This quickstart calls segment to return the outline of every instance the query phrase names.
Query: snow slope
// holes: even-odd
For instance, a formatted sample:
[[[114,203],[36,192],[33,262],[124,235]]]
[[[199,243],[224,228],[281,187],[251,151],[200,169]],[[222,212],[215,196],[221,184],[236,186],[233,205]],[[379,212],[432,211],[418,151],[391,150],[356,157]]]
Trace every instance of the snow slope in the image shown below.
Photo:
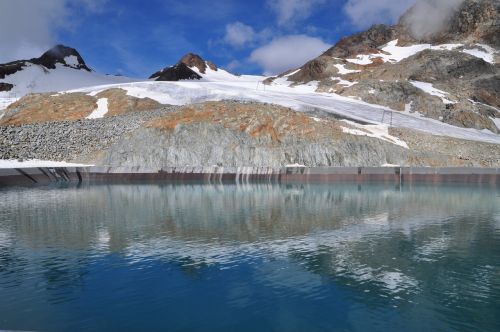
[[[104,75],[84,70],[80,70],[67,67],[60,64],[56,64],[56,69],[48,69],[42,66],[33,64],[29,64],[21,70],[11,75],[7,75],[1,82],[14,84],[14,88],[10,91],[6,92],[0,92],[0,110],[4,109],[9,105],[28,93],[35,93],[54,92],[106,84],[112,84],[138,81],[132,78],[108,75]],[[68,59],[69,63],[75,59]]]

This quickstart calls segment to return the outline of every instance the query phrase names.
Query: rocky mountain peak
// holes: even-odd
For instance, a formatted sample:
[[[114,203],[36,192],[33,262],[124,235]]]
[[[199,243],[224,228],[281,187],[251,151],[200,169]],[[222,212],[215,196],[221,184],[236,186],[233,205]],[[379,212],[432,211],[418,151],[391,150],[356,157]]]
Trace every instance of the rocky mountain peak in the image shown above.
[[[192,70],[188,65],[183,62],[178,62],[176,65],[169,67],[163,69],[151,75],[148,79],[154,79],[157,81],[168,81],[191,80],[200,80],[202,77]]]
[[[91,71],[87,66],[79,53],[76,49],[62,45],[57,45],[52,48],[46,52],[40,57],[31,60],[33,63],[45,66],[47,68],[51,69],[55,69],[58,63],[71,68],[84,70]]]
[[[198,55],[193,53],[188,53],[182,57],[179,62],[179,63],[183,63],[189,67],[196,67],[199,71],[201,73],[205,75],[207,66],[211,69],[215,71],[217,71],[217,66],[213,63],[209,61],[206,61]]]
[[[168,81],[191,80],[199,80],[203,77],[199,74],[206,74],[207,68],[209,68],[214,71],[218,70],[217,66],[213,63],[209,61],[205,61],[202,57],[196,54],[192,53],[187,53],[173,66],[167,67],[153,74],[148,78],[153,79],[160,81]],[[196,68],[197,72],[192,69]]]

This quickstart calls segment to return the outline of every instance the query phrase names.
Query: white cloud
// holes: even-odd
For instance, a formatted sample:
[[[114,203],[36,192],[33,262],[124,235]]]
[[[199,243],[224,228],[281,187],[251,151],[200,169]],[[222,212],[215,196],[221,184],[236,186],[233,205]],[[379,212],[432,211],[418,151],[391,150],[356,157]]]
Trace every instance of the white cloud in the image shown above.
[[[318,56],[329,48],[331,45],[327,44],[320,39],[304,35],[291,35],[275,39],[268,44],[253,51],[250,56],[250,61],[258,64],[264,71],[265,75],[271,75],[279,73],[289,69],[297,67]]]
[[[416,0],[376,0],[378,1],[370,0],[348,0],[344,7],[345,12],[348,16],[353,24],[358,28],[366,28],[374,24],[381,23],[395,23],[398,19],[410,6],[414,4]]]
[[[277,23],[281,26],[292,25],[300,21],[308,18],[312,13],[316,6],[323,4],[327,0],[267,0],[268,5],[277,15]]]
[[[253,42],[256,38],[256,34],[253,28],[240,22],[236,22],[226,25],[226,31],[224,41],[234,47],[240,47],[246,44]]]
[[[239,68],[242,64],[237,60],[233,60],[225,66],[223,67],[226,69],[230,71],[233,71]]]
[[[106,0],[93,1],[87,0],[17,0],[13,1],[0,1],[0,63],[19,59],[36,57],[40,55],[49,48],[55,44],[57,29],[70,29],[72,25],[71,15],[76,14],[81,15],[81,10],[88,11],[99,11]]]
[[[418,37],[423,37],[437,32],[446,27],[449,21],[448,21],[451,16],[464,0],[441,0],[437,1],[433,0],[420,0],[412,9],[410,13],[406,18],[406,23],[411,29],[413,34]]]

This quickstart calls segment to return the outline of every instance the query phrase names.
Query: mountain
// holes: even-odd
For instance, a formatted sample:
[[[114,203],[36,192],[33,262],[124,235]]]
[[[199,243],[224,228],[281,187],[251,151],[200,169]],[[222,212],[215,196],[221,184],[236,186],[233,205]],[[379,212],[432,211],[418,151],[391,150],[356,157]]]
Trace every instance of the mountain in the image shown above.
[[[237,76],[217,67],[213,62],[204,60],[201,56],[191,53],[187,53],[174,65],[163,69],[153,74],[148,78],[156,80],[154,81],[169,81],[192,80],[203,80],[207,81],[222,80],[231,80],[236,78]]]
[[[443,2],[425,0],[419,2],[405,13],[395,26],[375,25],[366,31],[344,38],[321,55],[298,68],[267,79],[266,84],[283,84],[296,85],[316,83],[318,92],[336,93],[344,96],[357,98],[369,103],[382,105],[401,112],[427,117],[457,126],[500,133],[500,18],[499,14],[500,0],[475,0],[455,1],[456,5],[442,10]]]
[[[0,93],[16,96],[21,96],[28,93],[41,92],[52,92],[103,84],[108,84],[130,82],[131,78],[119,77],[99,74],[91,70],[86,64],[83,58],[76,49],[62,45],[58,45],[43,53],[40,57],[27,60],[21,60],[0,64]]]

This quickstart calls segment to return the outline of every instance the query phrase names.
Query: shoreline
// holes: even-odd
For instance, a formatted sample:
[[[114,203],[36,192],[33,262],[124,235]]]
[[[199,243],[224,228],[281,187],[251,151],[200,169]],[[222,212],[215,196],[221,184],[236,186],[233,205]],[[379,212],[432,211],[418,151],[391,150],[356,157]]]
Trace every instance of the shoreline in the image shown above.
[[[430,167],[294,167],[269,168],[265,167],[173,167],[159,169],[151,169],[140,167],[117,167],[92,166],[88,167],[53,167],[0,169],[0,187],[13,186],[47,185],[53,183],[123,183],[140,181],[165,182],[201,181],[206,184],[267,182],[276,183],[365,183],[374,182],[393,183],[402,185],[415,183],[443,184],[447,183],[500,185],[500,168]]]

